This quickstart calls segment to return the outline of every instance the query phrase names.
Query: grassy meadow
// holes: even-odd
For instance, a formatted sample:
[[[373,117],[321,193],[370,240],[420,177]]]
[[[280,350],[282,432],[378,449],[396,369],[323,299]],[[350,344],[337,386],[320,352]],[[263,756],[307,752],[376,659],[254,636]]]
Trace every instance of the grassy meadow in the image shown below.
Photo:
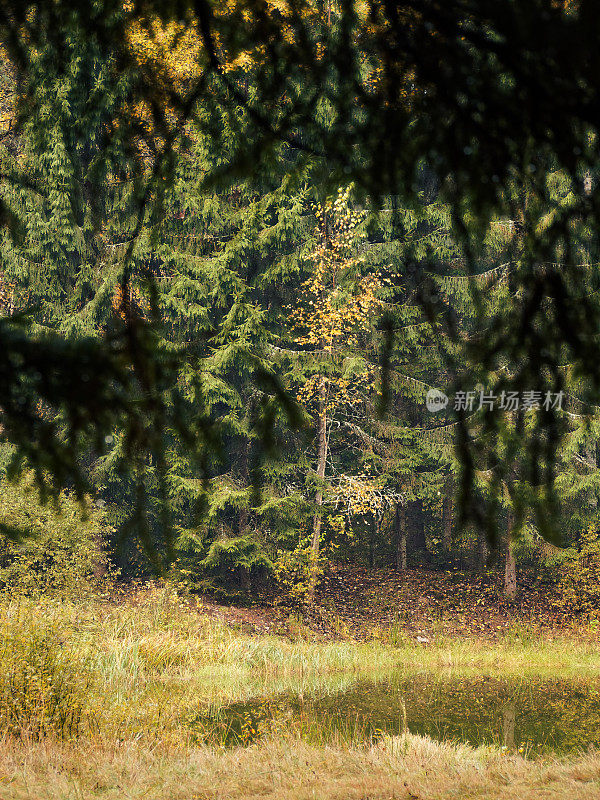
[[[302,695],[342,691],[361,678],[383,676],[394,670],[437,672],[441,674],[592,678],[600,675],[600,651],[594,637],[544,635],[527,627],[516,627],[501,641],[441,638],[425,645],[398,636],[392,628],[374,641],[318,641],[307,636],[285,637],[244,634],[169,590],[153,589],[122,599],[94,598],[77,601],[6,599],[0,604],[0,717],[4,734],[0,747],[0,798],[143,798],[352,797],[600,797],[600,755],[583,754],[568,758],[530,759],[492,747],[473,748],[416,737],[406,733],[367,740],[354,729],[329,733],[313,725],[282,721],[252,745],[225,748],[225,732],[216,712],[228,704],[290,692]]]

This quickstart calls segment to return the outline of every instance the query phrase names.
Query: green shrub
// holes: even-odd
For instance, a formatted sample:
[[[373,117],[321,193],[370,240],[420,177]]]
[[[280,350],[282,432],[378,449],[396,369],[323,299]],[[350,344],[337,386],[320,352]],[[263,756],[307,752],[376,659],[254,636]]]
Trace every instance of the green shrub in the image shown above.
[[[36,491],[30,481],[14,484],[4,481],[0,485],[0,590],[15,595],[39,596],[43,594],[65,597],[75,597],[87,594],[96,587],[107,571],[107,561],[103,549],[103,536],[102,515],[98,510],[92,510],[86,515],[76,501],[63,494],[57,509],[50,504],[41,505]]]
[[[299,547],[292,551],[279,551],[274,567],[275,576],[277,581],[279,599],[287,603],[296,604],[301,604],[305,601],[310,585],[312,564],[310,547]],[[322,564],[317,564],[317,576],[322,573]]]
[[[600,615],[600,533],[594,526],[590,526],[583,538],[580,551],[571,549],[567,551],[558,568],[560,572],[557,588],[557,605],[566,612],[585,615],[591,617],[596,617]]]
[[[200,559],[192,554],[183,556],[179,559],[180,574],[192,588],[209,591],[221,599],[234,600],[241,600],[263,586],[273,573],[273,566],[270,560],[265,554],[259,542],[251,534],[237,537],[222,537],[212,542],[205,557]]]
[[[65,653],[56,625],[34,626],[20,619],[0,626],[0,726],[3,731],[14,736],[25,736],[37,739],[50,735],[65,739],[72,738],[78,735],[85,715],[86,701],[89,689],[89,681],[84,669],[77,667],[77,660],[69,653]]]

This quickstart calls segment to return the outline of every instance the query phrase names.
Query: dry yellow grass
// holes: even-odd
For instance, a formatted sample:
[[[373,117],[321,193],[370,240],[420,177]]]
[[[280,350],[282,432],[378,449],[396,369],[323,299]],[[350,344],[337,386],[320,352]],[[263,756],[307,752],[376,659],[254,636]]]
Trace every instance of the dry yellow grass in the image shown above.
[[[593,800],[600,797],[600,754],[583,755],[573,760],[529,761],[517,755],[504,755],[497,750],[438,743],[411,735],[386,739],[371,748],[313,747],[302,741],[283,738],[225,752],[206,748],[164,751],[145,748],[134,743],[103,749],[42,743],[26,745],[8,741],[0,746],[0,797],[7,800],[259,800],[402,800],[466,800],[473,798],[524,800]]]

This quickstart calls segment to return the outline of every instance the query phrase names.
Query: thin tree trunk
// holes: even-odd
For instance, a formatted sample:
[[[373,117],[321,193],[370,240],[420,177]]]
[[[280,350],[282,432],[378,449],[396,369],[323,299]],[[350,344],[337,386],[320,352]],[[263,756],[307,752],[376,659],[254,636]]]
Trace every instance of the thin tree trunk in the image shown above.
[[[400,504],[396,504],[395,511],[396,554],[396,570],[406,571],[407,565],[406,529],[406,511],[404,506]]]
[[[249,518],[248,507],[243,507],[239,510],[238,519],[238,532],[239,536],[243,536],[246,531],[248,527]]]
[[[378,512],[372,512],[372,524],[369,530],[369,569],[374,569],[374,553],[375,539],[379,537],[380,527],[380,522]]]
[[[514,517],[510,511],[508,517],[506,544],[505,574],[504,589],[506,598],[512,601],[516,598],[517,590],[516,563],[513,550],[512,534],[514,523]]]
[[[481,573],[484,571],[487,564],[488,552],[487,541],[485,531],[479,531],[477,538],[477,567]]]
[[[411,547],[412,551],[421,551],[425,553],[427,550],[424,521],[423,502],[419,498],[412,503],[411,516],[412,525],[411,536]]]
[[[313,520],[313,529],[311,541],[311,571],[307,596],[308,603],[313,604],[317,578],[320,547],[322,520],[323,489],[322,484],[325,476],[327,452],[327,444],[326,429],[327,425],[326,392],[325,381],[322,379],[319,394],[317,417],[317,475],[319,482],[315,498],[315,512]]]
[[[242,454],[240,468],[240,475],[245,485],[247,485],[249,476],[248,467],[248,460],[249,454],[250,442],[248,439],[244,441],[242,448]],[[248,526],[249,518],[249,513],[248,506],[246,505],[239,509],[238,518],[238,532],[241,537],[244,534]]]
[[[453,484],[452,477],[450,477],[447,482],[445,492],[443,506],[443,548],[444,552],[449,553],[451,549],[452,537],[452,524],[453,502]]]
[[[240,566],[238,568],[238,572],[239,584],[243,591],[250,591],[251,587],[250,575],[248,570],[246,567]]]

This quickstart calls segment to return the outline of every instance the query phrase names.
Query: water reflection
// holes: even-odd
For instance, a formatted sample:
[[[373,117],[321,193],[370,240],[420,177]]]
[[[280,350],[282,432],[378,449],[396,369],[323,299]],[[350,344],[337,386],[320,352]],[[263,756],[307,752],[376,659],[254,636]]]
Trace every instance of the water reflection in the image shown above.
[[[503,745],[510,749],[514,748],[515,738],[515,727],[517,712],[516,704],[513,701],[509,701],[503,709]]]
[[[225,744],[245,744],[270,732],[292,728],[307,738],[320,741],[337,739],[371,741],[385,734],[397,734],[407,731],[436,739],[466,742],[473,745],[492,744],[527,753],[570,752],[600,745],[600,681],[526,680],[505,680],[487,677],[463,678],[423,674],[410,676],[399,674],[377,682],[358,682],[342,691],[319,694],[286,694],[231,705],[212,715],[197,715],[197,733],[209,731]]]

